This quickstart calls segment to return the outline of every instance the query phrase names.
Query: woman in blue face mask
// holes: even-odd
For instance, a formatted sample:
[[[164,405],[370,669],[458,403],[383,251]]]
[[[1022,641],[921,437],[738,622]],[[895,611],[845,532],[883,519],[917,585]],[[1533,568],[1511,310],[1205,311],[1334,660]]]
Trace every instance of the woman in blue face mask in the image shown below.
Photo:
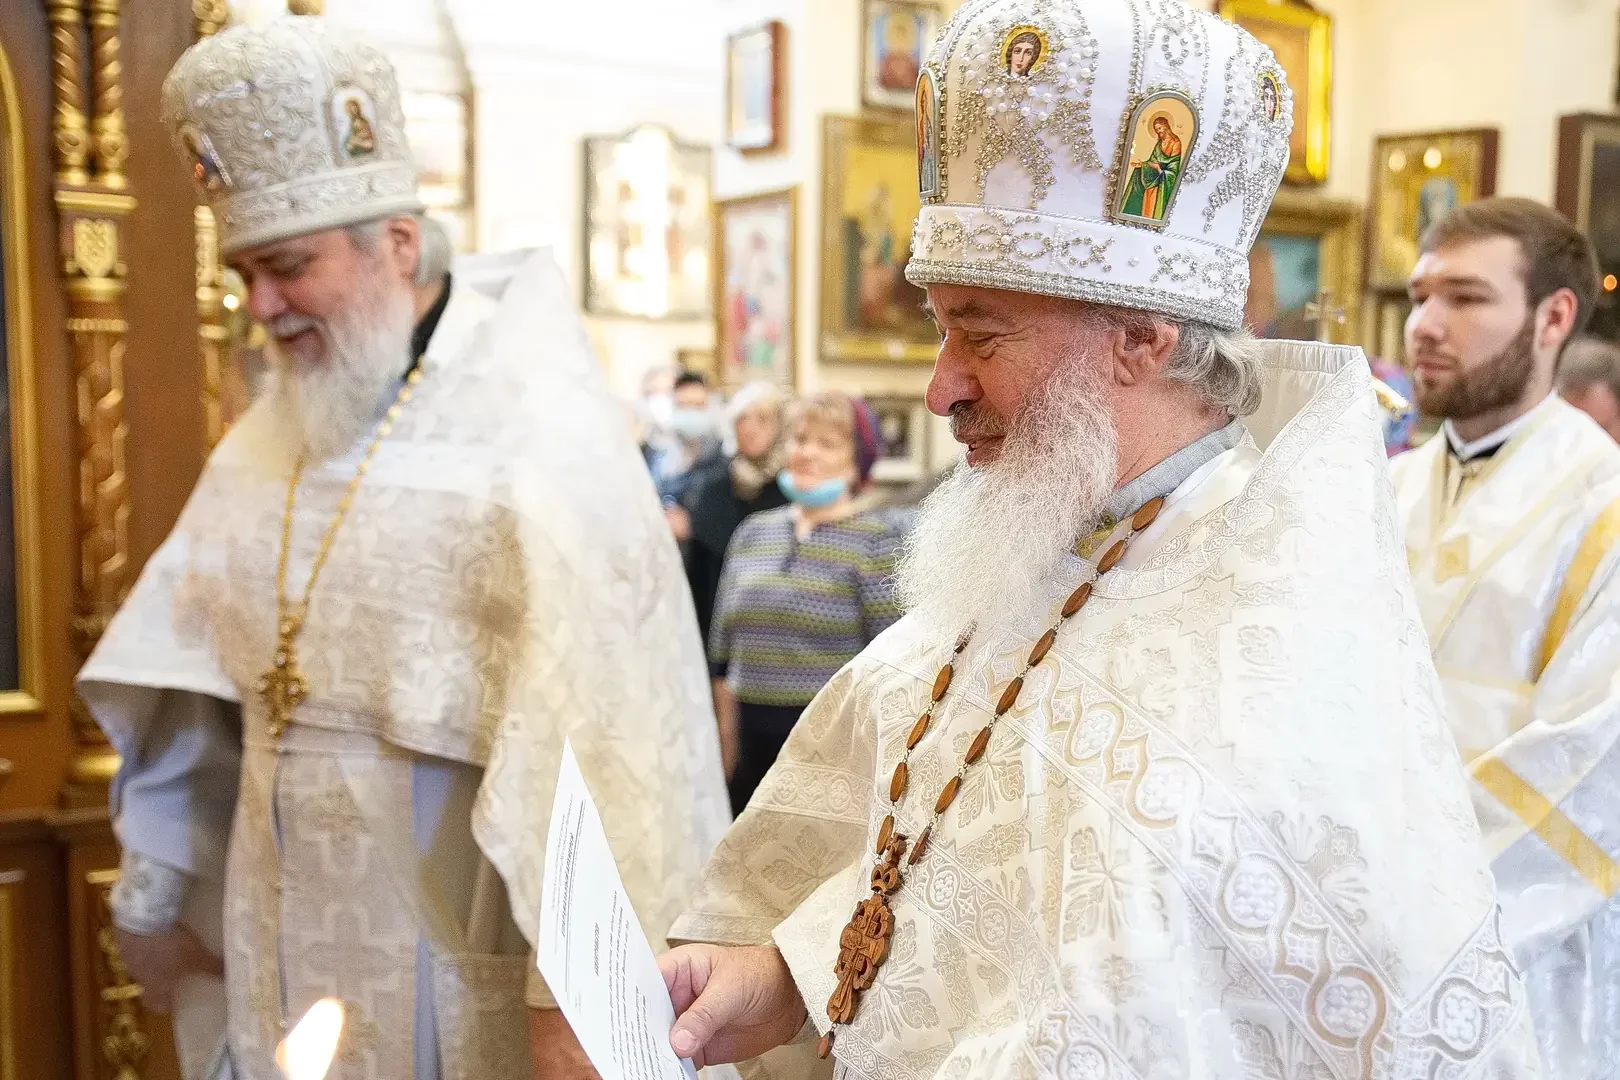
[[[865,507],[860,497],[869,482],[878,447],[875,418],[865,403],[838,392],[823,392],[801,401],[790,419],[787,464],[777,480],[790,505],[747,517],[731,539],[714,612],[710,643],[722,737],[734,811],[739,813],[773,762],[802,710],[834,674],[900,616],[890,585],[900,534],[889,515]]]

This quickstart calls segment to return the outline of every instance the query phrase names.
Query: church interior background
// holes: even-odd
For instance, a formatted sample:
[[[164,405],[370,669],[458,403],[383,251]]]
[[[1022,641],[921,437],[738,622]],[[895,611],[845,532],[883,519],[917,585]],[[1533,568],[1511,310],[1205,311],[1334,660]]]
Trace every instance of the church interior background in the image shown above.
[[[901,278],[916,196],[912,111],[916,42],[958,5],[870,0],[325,0],[326,16],[363,28],[388,49],[399,71],[425,191],[465,251],[551,245],[574,282],[600,359],[629,401],[649,370],[681,364],[730,385],[751,377],[866,394],[908,431],[894,475],[916,477],[949,464],[953,443],[920,406],[932,354],[931,336]],[[7,440],[0,440],[0,688],[0,1079],[175,1077],[163,1021],[148,1016],[113,947],[105,901],[118,861],[104,806],[115,759],[72,698],[71,677],[146,559],[172,526],[208,451],[243,405],[254,364],[254,333],[218,260],[212,221],[171,152],[157,116],[159,87],[174,59],[201,35],[284,11],[285,0],[4,0],[0,5],[0,354]],[[1249,318],[1266,333],[1355,343],[1398,371],[1406,274],[1423,225],[1452,204],[1495,191],[1553,203],[1593,234],[1607,274],[1598,332],[1619,337],[1620,209],[1619,0],[1211,0],[1276,48],[1297,90],[1295,160],[1263,234]]]

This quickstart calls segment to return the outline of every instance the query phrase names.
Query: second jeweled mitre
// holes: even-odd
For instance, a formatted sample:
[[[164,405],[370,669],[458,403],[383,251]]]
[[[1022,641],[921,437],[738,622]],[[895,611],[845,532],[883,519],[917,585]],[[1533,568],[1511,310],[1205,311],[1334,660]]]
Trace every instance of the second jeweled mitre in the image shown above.
[[[915,284],[955,283],[1053,295],[1145,310],[1233,329],[1240,326],[1248,280],[1247,257],[1287,165],[1293,100],[1275,56],[1246,31],[1177,0],[969,0],[940,34],[920,78],[917,92],[919,177],[923,200],[906,276]]]

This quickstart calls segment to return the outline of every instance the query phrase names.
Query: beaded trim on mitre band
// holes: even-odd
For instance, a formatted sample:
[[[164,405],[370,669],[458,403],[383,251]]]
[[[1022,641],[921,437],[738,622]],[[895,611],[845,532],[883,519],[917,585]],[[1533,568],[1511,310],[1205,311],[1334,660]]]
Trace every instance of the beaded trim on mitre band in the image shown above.
[[[216,198],[213,204],[221,232],[221,248],[224,255],[271,242],[399,214],[415,213],[426,209],[418,194],[415,168],[404,162],[386,162],[324,173],[266,188],[233,192]]]
[[[1176,318],[1208,323],[1226,331],[1240,328],[1249,279],[1248,261],[1226,247],[1118,223],[1059,217],[1034,211],[1013,211],[962,205],[923,206],[917,221],[906,277],[914,285],[953,284],[1003,289],[1155,311]]]

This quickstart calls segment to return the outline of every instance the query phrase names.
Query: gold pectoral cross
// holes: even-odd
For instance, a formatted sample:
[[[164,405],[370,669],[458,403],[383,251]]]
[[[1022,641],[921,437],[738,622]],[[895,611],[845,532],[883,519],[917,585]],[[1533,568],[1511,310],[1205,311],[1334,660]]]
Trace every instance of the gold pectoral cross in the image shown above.
[[[256,686],[256,691],[264,704],[267,714],[267,730],[272,740],[278,740],[292,720],[294,710],[307,697],[308,683],[298,666],[296,651],[296,640],[301,628],[301,618],[289,616],[280,621],[278,628],[278,641],[271,668],[261,676]]]

